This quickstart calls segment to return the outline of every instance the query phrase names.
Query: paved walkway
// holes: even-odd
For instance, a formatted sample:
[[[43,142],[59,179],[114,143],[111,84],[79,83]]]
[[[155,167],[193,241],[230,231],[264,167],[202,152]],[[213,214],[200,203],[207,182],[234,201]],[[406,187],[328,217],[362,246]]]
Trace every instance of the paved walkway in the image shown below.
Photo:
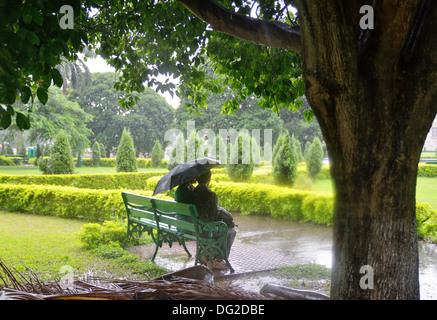
[[[284,266],[294,265],[303,262],[279,251],[272,249],[271,250],[253,245],[241,243],[236,240],[233,245],[229,260],[235,271],[234,275],[255,272],[272,270]],[[194,265],[194,256],[189,259],[182,246],[174,243],[171,249],[166,245],[159,249],[154,263],[164,266],[172,271],[177,271]],[[127,249],[132,253],[137,254],[146,259],[151,259],[155,248],[154,244],[149,246],[140,246]],[[196,251],[195,248],[195,242],[189,242],[187,245],[188,250],[194,255]],[[230,275],[230,270],[226,271],[214,271],[219,275]]]

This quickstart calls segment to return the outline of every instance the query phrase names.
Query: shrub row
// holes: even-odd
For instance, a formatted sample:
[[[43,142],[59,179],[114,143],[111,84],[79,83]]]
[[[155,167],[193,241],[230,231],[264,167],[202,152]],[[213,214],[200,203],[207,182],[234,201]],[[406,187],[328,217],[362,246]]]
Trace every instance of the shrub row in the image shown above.
[[[234,183],[213,183],[210,188],[218,194],[220,205],[232,211],[241,211],[242,214],[254,214],[269,215],[276,219],[288,220],[304,222],[311,222],[330,226],[333,222],[333,206],[334,204],[332,195],[328,194],[276,187],[271,185]],[[418,235],[419,237],[429,241],[437,242],[437,210],[432,210],[430,204],[417,202],[416,207],[416,215]]]
[[[417,176],[422,177],[437,177],[437,165],[431,164],[419,164],[418,167],[418,172]],[[318,179],[326,179],[330,178],[330,172],[329,165],[323,165],[321,171],[318,176]],[[300,174],[306,173],[306,167],[305,163],[301,163],[298,167],[298,173],[302,173]]]
[[[57,216],[68,218],[83,218],[90,221],[108,220],[117,217],[123,217],[125,209],[121,197],[121,192],[118,190],[95,190],[56,186],[24,185],[0,184],[0,204],[3,209],[14,212],[22,212],[32,214]]]
[[[243,214],[250,214],[269,215],[275,219],[305,222],[311,221],[320,224],[332,225],[333,209],[333,196],[325,194],[279,187],[265,184],[227,183],[215,182],[211,184],[211,189],[218,194],[220,205],[231,211],[239,211]]]
[[[433,211],[428,203],[417,203],[416,208],[417,231],[419,237],[429,241],[437,242],[437,210]]]
[[[0,157],[0,166],[14,166],[15,164],[13,160],[9,157],[4,157],[6,156],[2,155]]]
[[[152,190],[148,187],[147,180],[148,179],[155,176],[159,177],[166,173],[165,171],[161,172],[124,173],[104,174],[95,174],[53,175],[0,175],[0,183],[15,184],[42,185],[47,185],[66,186],[79,188],[98,189],[104,189],[108,190],[115,189],[141,189]]]
[[[437,165],[429,164],[419,164],[418,169],[418,176],[423,177],[437,177]]]
[[[154,164],[153,163],[151,159],[139,158],[137,158],[137,164],[138,168],[149,168],[156,167]],[[116,158],[100,158],[99,167],[116,167]],[[94,167],[92,158],[82,158],[83,164],[84,166],[89,167]],[[157,167],[162,168],[167,168],[167,164],[166,160],[162,160],[160,165],[158,166]],[[36,160],[36,158],[29,158],[28,160],[28,164],[35,164]],[[77,163],[78,158],[74,158],[74,163]],[[43,158],[47,159],[50,157],[45,157]],[[2,165],[1,162],[0,165]],[[8,164],[3,164],[6,165]]]
[[[137,158],[137,167],[140,168],[150,168],[155,167],[151,159],[139,158]],[[99,166],[104,167],[116,167],[116,158],[100,158],[100,161]],[[92,159],[93,158],[83,158],[83,165],[88,167],[92,167],[93,166]],[[164,160],[162,160],[160,165],[157,167],[162,168],[166,168],[168,163]],[[77,161],[77,158],[73,160]]]
[[[125,218],[126,214],[120,190],[99,190],[57,186],[41,185],[30,185],[0,184],[0,207],[5,210],[13,212],[22,212],[32,214],[56,216],[68,218],[82,218],[89,221],[99,221]],[[151,196],[153,192],[149,191],[135,190],[135,193]],[[161,195],[162,198],[169,198],[164,195]]]

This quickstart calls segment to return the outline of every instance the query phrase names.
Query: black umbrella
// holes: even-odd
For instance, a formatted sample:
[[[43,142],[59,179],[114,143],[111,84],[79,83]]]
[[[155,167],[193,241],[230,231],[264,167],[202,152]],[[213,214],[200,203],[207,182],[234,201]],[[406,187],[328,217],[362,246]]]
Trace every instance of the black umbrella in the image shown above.
[[[155,188],[153,195],[155,195],[164,192],[182,184],[188,181],[201,175],[220,163],[220,161],[212,158],[205,157],[189,161],[178,165],[162,177],[158,182]]]

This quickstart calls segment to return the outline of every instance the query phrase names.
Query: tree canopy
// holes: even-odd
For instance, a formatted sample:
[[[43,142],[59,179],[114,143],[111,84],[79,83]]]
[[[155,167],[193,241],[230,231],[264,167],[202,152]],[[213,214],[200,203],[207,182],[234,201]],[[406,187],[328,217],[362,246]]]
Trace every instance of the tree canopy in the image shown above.
[[[0,26],[4,31],[0,37],[3,46],[0,50],[1,64],[0,82],[1,126],[6,129],[15,114],[19,128],[25,129],[30,126],[28,116],[32,112],[34,99],[38,98],[44,105],[47,101],[47,91],[51,83],[62,87],[62,76],[55,67],[63,61],[75,61],[78,53],[87,45],[94,46],[98,54],[102,55],[110,65],[123,72],[123,76],[117,79],[116,88],[127,93],[119,99],[122,106],[132,107],[138,98],[133,92],[144,92],[144,85],[156,86],[158,91],[175,93],[176,85],[170,81],[156,79],[159,74],[180,78],[178,92],[191,100],[186,106],[193,111],[206,106],[207,92],[220,92],[225,85],[234,90],[234,97],[225,103],[225,111],[229,113],[237,110],[241,102],[252,94],[258,97],[260,107],[278,110],[282,107],[295,108],[303,103],[294,101],[303,94],[303,83],[301,79],[301,59],[299,55],[281,48],[259,46],[251,42],[242,42],[225,34],[212,32],[207,25],[177,1],[130,1],[120,0],[113,4],[109,1],[91,0],[81,4],[77,1],[72,6],[74,17],[73,29],[62,29],[59,22],[64,16],[60,11],[61,4],[48,1],[40,1],[37,6],[28,2],[15,1],[1,4],[2,12]],[[295,23],[293,12],[275,14],[276,5],[272,1],[260,4],[259,14],[264,18],[286,20],[290,23]],[[226,76],[213,79],[206,77],[205,63],[207,55],[211,58],[210,63],[218,73]],[[14,110],[12,104],[20,98],[30,113]],[[240,3],[238,10],[242,15],[251,11],[250,3]],[[274,25],[290,26],[286,23],[277,21]],[[311,110],[307,109],[305,114],[311,118]],[[219,50],[225,45],[229,50]]]
[[[118,78],[117,73],[92,73],[93,83],[81,96],[77,97],[77,101],[82,108],[88,113],[94,116],[94,120],[87,125],[94,134],[94,139],[102,143],[110,150],[116,149],[119,143],[123,128],[127,128],[130,132],[136,148],[137,153],[150,153],[157,139],[163,144],[164,137],[163,132],[170,128],[173,121],[173,108],[158,94],[154,90],[147,88],[141,93],[137,95],[139,99],[137,103],[129,109],[120,107],[119,100],[127,93],[120,91],[115,91],[114,86]]]

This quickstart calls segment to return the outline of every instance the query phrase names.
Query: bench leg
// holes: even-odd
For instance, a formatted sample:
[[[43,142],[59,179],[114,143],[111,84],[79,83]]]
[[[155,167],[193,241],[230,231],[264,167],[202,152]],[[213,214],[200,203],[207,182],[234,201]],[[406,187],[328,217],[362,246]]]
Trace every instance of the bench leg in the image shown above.
[[[152,231],[151,235],[153,242],[154,240],[155,246],[155,250],[151,260],[153,263],[156,256],[160,245],[159,234],[157,234],[156,238],[156,240],[154,235]]]
[[[188,257],[192,257],[191,253],[189,251],[186,246],[185,241],[186,240],[182,240],[182,244],[184,249],[188,255]]]
[[[127,230],[127,231],[125,239],[123,242],[122,248],[123,247],[124,249],[130,236],[132,231],[131,230],[131,224],[129,220],[128,219]]]
[[[225,260],[224,258],[226,264],[230,270],[231,273],[234,273],[235,271],[232,267],[230,263],[231,262],[229,262],[227,257],[225,257]]]

